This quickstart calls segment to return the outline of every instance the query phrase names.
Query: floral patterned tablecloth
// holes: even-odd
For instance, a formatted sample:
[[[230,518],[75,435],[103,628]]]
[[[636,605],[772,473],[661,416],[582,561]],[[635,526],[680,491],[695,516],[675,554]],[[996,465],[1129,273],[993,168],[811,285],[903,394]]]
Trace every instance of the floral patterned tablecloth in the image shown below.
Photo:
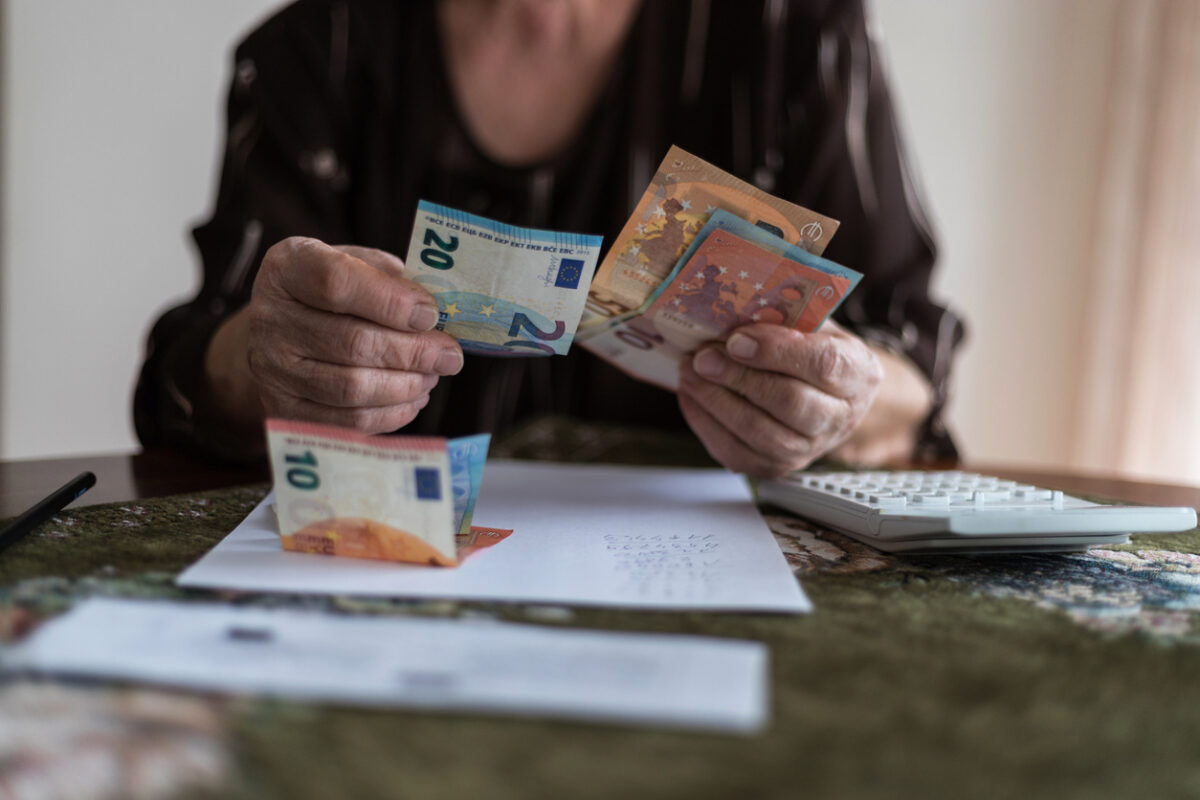
[[[185,496],[84,508],[62,514],[0,557],[0,643],[16,641],[33,626],[85,597],[103,595],[312,607],[347,613],[492,617],[543,625],[679,632],[757,639],[771,647],[773,720],[766,733],[748,738],[523,719],[364,710],[183,693],[145,687],[83,684],[15,677],[0,683],[0,798],[312,797],[495,798],[1088,797],[1198,797],[1200,789],[1200,533],[1139,537],[1130,545],[1066,555],[901,557],[888,555],[771,509],[764,510],[781,548],[817,608],[807,616],[641,612],[532,606],[205,593],[174,588],[173,576],[222,538],[265,495],[264,485]],[[570,425],[551,420],[527,428],[496,447],[502,456],[641,463],[705,463],[694,442],[648,432]]]

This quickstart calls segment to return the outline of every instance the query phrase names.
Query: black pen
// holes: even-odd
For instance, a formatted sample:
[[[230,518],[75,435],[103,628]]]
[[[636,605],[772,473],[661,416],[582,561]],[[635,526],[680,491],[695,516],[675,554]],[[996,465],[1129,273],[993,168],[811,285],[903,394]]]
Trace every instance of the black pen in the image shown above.
[[[47,520],[85,492],[96,483],[96,476],[91,471],[82,473],[13,520],[0,533],[0,551],[27,534],[41,523]]]

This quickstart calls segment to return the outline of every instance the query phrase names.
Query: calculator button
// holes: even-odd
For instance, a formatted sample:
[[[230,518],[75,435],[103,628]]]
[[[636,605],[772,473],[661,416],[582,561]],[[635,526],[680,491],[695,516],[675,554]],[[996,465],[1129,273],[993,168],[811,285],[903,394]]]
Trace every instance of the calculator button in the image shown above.
[[[885,510],[890,509],[903,509],[907,507],[907,501],[905,497],[901,495],[874,495],[869,500],[872,506]]]

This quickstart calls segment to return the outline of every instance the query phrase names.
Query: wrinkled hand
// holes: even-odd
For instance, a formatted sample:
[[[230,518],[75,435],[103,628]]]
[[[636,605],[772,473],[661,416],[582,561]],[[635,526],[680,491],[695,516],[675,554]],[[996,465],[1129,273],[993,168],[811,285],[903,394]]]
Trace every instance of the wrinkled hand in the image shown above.
[[[863,341],[828,321],[817,332],[805,334],[774,324],[749,324],[738,329],[724,342],[705,346],[681,366],[678,396],[683,415],[711,455],[729,469],[762,477],[776,477],[805,466],[846,440],[870,410],[882,380],[882,369],[876,356]]]
[[[393,431],[411,422],[426,403],[440,376],[457,373],[464,363],[461,348],[451,336],[433,330],[439,310],[430,293],[403,277],[403,261],[383,251],[355,246],[330,246],[312,238],[291,237],[276,244],[265,254],[248,307],[247,361],[266,415],[334,424],[374,433]]]

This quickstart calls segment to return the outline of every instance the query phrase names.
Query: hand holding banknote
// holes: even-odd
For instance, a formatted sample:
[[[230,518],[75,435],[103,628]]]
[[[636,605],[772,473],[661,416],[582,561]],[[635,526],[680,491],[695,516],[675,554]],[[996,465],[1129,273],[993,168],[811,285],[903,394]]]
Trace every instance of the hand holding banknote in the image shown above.
[[[428,292],[404,277],[404,265],[397,257],[376,249],[352,246],[330,246],[314,239],[293,236],[273,246],[266,254],[255,283],[250,304],[215,336],[208,357],[210,374],[214,372],[213,362],[239,364],[243,374],[229,376],[223,384],[214,380],[215,389],[237,397],[239,384],[257,393],[260,414],[339,425],[371,433],[393,431],[410,423],[424,406],[439,377],[459,372],[463,363],[462,351],[454,338],[433,329],[437,322],[438,307]],[[244,349],[244,359],[221,357],[220,348]]]
[[[725,342],[706,345],[680,366],[679,403],[687,421],[713,457],[732,470],[771,478],[802,468],[845,441],[865,417],[874,400],[883,375],[879,360],[864,342],[828,320],[816,332],[804,333],[771,323],[754,323],[735,330]]]

